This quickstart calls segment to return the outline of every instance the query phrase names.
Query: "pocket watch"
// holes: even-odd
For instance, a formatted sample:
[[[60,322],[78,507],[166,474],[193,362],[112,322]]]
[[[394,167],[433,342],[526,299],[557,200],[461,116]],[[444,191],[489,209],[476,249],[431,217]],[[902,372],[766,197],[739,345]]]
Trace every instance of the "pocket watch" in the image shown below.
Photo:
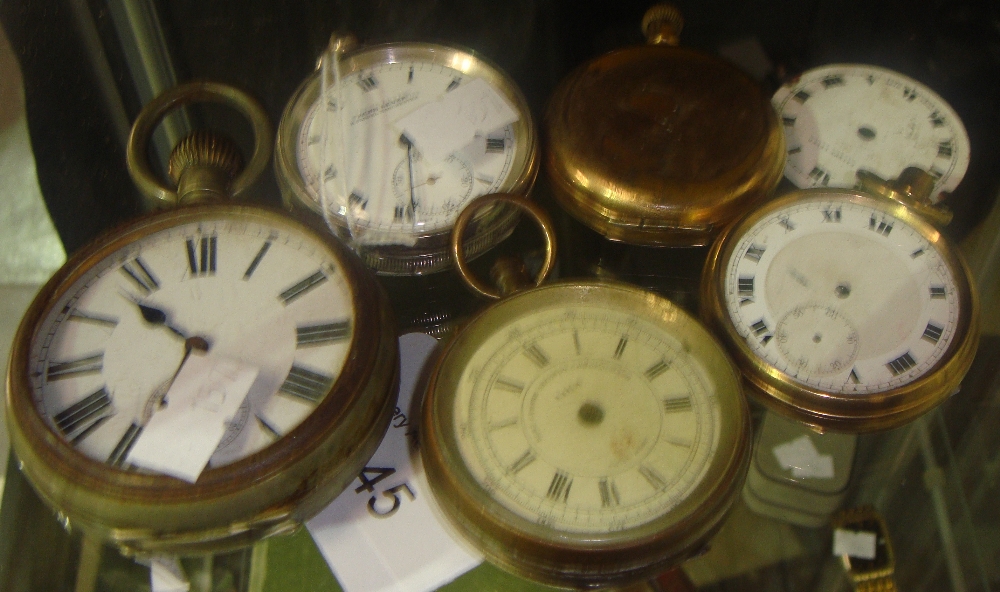
[[[808,189],[782,196],[740,219],[716,240],[703,274],[701,303],[703,317],[716,329],[743,372],[750,395],[787,416],[823,430],[862,432],[898,427],[927,411],[955,392],[975,356],[979,335],[978,300],[969,272],[959,253],[924,216],[934,212],[927,199],[935,180],[925,172],[911,167],[890,184],[870,173],[860,172],[860,189]]]
[[[865,64],[832,64],[809,70],[780,87],[771,100],[783,123],[787,154],[784,175],[797,187],[852,187],[859,168],[888,179],[909,166],[920,167],[936,179],[930,200],[937,203],[941,192],[951,192],[959,184],[967,169],[970,157],[969,139],[961,119],[948,103],[928,87],[898,72]]]
[[[677,46],[682,24],[681,14],[672,5],[657,5],[648,10],[642,22],[648,45],[616,50],[579,67],[560,83],[549,102],[544,124],[547,146],[545,165],[557,201],[569,214],[608,239],[632,244],[667,246],[708,246],[721,227],[769,196],[781,178],[785,155],[782,130],[767,97],[752,79],[721,58]]]
[[[739,493],[749,458],[749,420],[737,373],[722,348],[698,321],[667,300],[628,284],[573,280],[517,291],[480,313],[458,331],[439,358],[429,380],[422,411],[421,451],[428,479],[439,506],[452,525],[493,563],[528,578],[562,586],[589,587],[616,585],[654,576],[702,549]],[[486,196],[472,203],[457,223],[452,246],[458,254],[459,237],[474,208],[497,198],[524,205],[545,227],[549,224],[529,202],[506,196]],[[493,273],[503,288],[500,294],[476,279],[464,276],[478,290],[499,296],[525,284],[512,280],[511,266],[502,265]],[[552,229],[544,230],[552,245]]]
[[[334,37],[316,72],[304,81],[286,106],[277,134],[275,167],[285,203],[292,210],[326,220],[332,231],[351,245],[367,265],[382,275],[420,275],[449,268],[448,240],[458,212],[475,196],[499,191],[528,194],[538,173],[536,134],[528,104],[513,81],[495,65],[469,51],[430,43],[401,43],[356,47],[351,37]],[[481,212],[469,231],[466,249],[472,258],[509,236],[516,222],[516,210],[500,206]],[[419,137],[413,129],[425,129]]]
[[[293,528],[323,507],[352,480],[379,443],[393,411],[399,367],[395,328],[383,294],[368,271],[335,239],[275,210],[236,203],[197,203],[142,218],[100,237],[79,251],[45,285],[27,311],[14,338],[8,374],[7,409],[12,444],[25,474],[44,500],[69,523],[130,553],[193,553],[225,549]],[[153,417],[170,407],[169,387],[189,356],[198,352],[252,366],[258,373],[203,471],[192,482],[135,466],[129,454]],[[179,189],[165,187],[150,176],[148,162],[129,170],[151,199],[186,204],[229,193],[236,180],[249,185],[245,176],[229,177],[238,168],[223,140],[196,133],[175,149],[170,166],[180,177]],[[250,114],[256,131],[256,152],[250,163],[267,160],[272,138],[262,107],[240,91],[203,81],[178,87],[151,101],[137,119],[129,145],[130,164],[143,160],[150,132],[171,107],[194,100],[224,103]]]

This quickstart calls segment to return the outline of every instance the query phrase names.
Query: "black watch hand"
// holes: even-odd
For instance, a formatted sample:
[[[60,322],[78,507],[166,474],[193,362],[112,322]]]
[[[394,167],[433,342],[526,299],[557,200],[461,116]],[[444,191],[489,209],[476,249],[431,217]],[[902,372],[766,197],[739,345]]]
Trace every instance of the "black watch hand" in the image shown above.
[[[140,303],[138,299],[129,294],[124,296],[138,307],[143,318],[146,322],[155,325],[161,325],[168,329],[183,339],[188,339],[188,335],[177,328],[167,323],[167,313],[158,308]]]
[[[407,155],[410,191],[410,201],[411,213],[415,219],[416,213],[415,188],[413,177],[413,163],[412,152],[413,146],[411,141],[404,133],[400,137],[400,142],[406,145],[407,149]]]

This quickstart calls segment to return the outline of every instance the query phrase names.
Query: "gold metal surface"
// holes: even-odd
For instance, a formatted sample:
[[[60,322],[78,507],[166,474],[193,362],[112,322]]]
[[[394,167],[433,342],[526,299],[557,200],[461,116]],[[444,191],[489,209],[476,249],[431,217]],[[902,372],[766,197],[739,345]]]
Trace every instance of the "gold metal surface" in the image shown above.
[[[931,409],[955,392],[972,363],[979,343],[979,300],[968,268],[960,254],[930,223],[898,201],[847,189],[807,189],[793,192],[769,202],[728,227],[713,245],[703,272],[700,301],[702,318],[720,337],[741,370],[746,381],[746,392],[760,402],[786,416],[803,422],[819,430],[858,433],[885,430],[905,424]],[[742,235],[759,221],[774,212],[800,200],[812,199],[820,196],[828,196],[877,208],[907,224],[938,249],[944,263],[952,271],[960,301],[956,336],[940,361],[923,376],[902,386],[864,396],[830,393],[806,386],[757,356],[736,329],[726,309],[724,288],[726,268]]]
[[[893,592],[897,590],[894,579],[895,563],[895,551],[885,521],[872,505],[842,510],[831,519],[831,528],[870,532],[876,536],[876,560],[863,560],[866,564],[870,561],[873,565],[862,568],[853,565],[857,561],[846,555],[840,557],[857,592]],[[881,545],[882,561],[878,563],[878,549]]]
[[[730,64],[714,56],[670,45],[671,32],[680,26],[665,16],[646,23],[649,45],[616,50],[581,66],[560,83],[549,102],[544,125],[548,150],[544,162],[558,201],[569,213],[609,239],[643,245],[694,246],[708,245],[721,227],[769,196],[782,176],[785,156],[784,136],[770,102],[754,81]]]
[[[953,218],[953,212],[945,206],[931,201],[935,180],[929,173],[917,167],[906,167],[897,180],[891,181],[884,180],[873,173],[861,170],[857,172],[858,186],[864,192],[888,198],[898,202],[913,210],[932,224],[939,227],[947,226]]]
[[[476,277],[469,265],[464,236],[469,226],[479,211],[496,203],[507,204],[526,211],[536,223],[544,235],[546,258],[534,282],[534,286],[540,286],[550,274],[554,266],[557,254],[555,229],[547,213],[536,203],[518,195],[506,194],[489,194],[477,198],[468,204],[463,210],[456,221],[451,235],[450,246],[451,257],[461,278],[476,293],[484,297],[496,300],[531,285],[521,280],[522,276],[516,263],[512,264],[508,258],[498,262],[500,266],[494,269],[494,277],[500,289],[495,289]]]
[[[538,136],[527,101],[512,80],[491,62],[469,50],[428,43],[399,43],[356,47],[352,37],[335,37],[331,41],[331,47],[338,52],[342,78],[358,71],[388,63],[412,61],[458,69],[469,76],[483,79],[510,103],[521,118],[512,124],[518,145],[510,168],[511,173],[501,189],[507,193],[529,195],[538,174]],[[275,148],[275,172],[285,205],[294,213],[327,225],[321,207],[302,177],[297,160],[296,147],[302,124],[310,108],[319,100],[321,71],[318,70],[305,80],[289,101],[279,124]],[[413,246],[381,245],[359,245],[355,248],[365,264],[381,275],[422,275],[442,271],[452,266],[449,238],[451,232],[450,228],[417,236]],[[471,225],[464,251],[471,260],[509,236],[517,222],[517,212],[508,208],[496,208],[481,212]],[[350,242],[350,228],[343,214],[332,214],[333,230],[341,239]]]
[[[269,162],[273,143],[273,131],[269,120],[262,106],[245,92],[230,86],[206,81],[199,81],[179,85],[155,98],[144,107],[134,123],[130,137],[126,156],[128,169],[135,183],[154,209],[175,206],[179,204],[177,191],[157,180],[151,169],[147,159],[149,141],[157,125],[171,111],[183,105],[195,102],[210,102],[224,104],[244,114],[251,123],[254,133],[254,152],[244,170],[229,183],[227,188],[230,196],[237,197],[257,179]]]
[[[204,205],[156,214],[94,241],[75,255],[42,289],[23,319],[14,340],[7,380],[7,402],[12,444],[28,477],[45,501],[65,515],[71,525],[117,545],[125,552],[188,553],[219,550],[246,544],[262,537],[296,528],[302,521],[315,514],[348,485],[378,445],[391,417],[398,378],[398,355],[395,326],[384,295],[358,261],[335,238],[312,231],[279,212],[253,206]],[[345,276],[356,311],[350,354],[340,375],[314,411],[297,427],[278,442],[246,458],[221,467],[206,469],[194,484],[163,475],[123,470],[87,457],[54,432],[35,407],[28,363],[29,350],[39,325],[62,295],[95,265],[122,248],[153,233],[190,222],[219,219],[273,225],[295,233],[314,233],[332,253]]]
[[[427,476],[444,514],[456,529],[474,543],[490,562],[524,577],[559,586],[586,588],[624,585],[654,576],[698,553],[717,530],[740,491],[750,458],[749,415],[737,372],[717,341],[692,317],[667,300],[628,284],[594,281],[563,281],[516,293],[478,314],[453,337],[437,362],[428,384],[421,416],[421,452]],[[464,465],[457,441],[454,401],[459,381],[479,347],[492,336],[507,329],[520,316],[542,308],[556,308],[573,303],[622,311],[661,327],[682,340],[716,383],[720,411],[719,444],[705,477],[690,496],[663,515],[637,527],[597,535],[555,531],[511,512],[490,496],[489,488],[478,482]]]

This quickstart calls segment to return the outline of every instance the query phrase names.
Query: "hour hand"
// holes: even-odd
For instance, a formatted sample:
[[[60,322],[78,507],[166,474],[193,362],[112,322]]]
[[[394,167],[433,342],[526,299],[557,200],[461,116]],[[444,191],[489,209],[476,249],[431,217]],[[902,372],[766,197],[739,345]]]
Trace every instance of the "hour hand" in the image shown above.
[[[138,307],[143,318],[146,322],[155,325],[161,325],[185,340],[189,337],[187,334],[167,322],[167,314],[163,310],[149,305],[143,304],[136,298],[130,295],[124,295],[127,299]]]

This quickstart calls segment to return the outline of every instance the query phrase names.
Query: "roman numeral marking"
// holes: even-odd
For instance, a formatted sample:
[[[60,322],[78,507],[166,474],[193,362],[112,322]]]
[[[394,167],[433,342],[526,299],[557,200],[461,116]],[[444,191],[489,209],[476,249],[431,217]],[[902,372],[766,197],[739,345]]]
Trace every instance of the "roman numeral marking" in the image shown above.
[[[821,82],[825,88],[830,88],[836,86],[841,86],[845,84],[843,77],[839,75],[830,75],[823,78]]]
[[[916,89],[909,87],[904,87],[903,95],[908,101],[912,102],[917,96]]]
[[[599,480],[598,485],[601,497],[601,503],[602,507],[608,507],[620,505],[620,496],[618,491],[614,482],[606,478]]]
[[[475,177],[475,179],[487,185],[492,185],[496,179],[488,175],[482,173],[478,173]]]
[[[489,430],[492,431],[498,430],[504,428],[513,426],[518,424],[519,418],[515,416],[499,422],[493,423],[489,425]]]
[[[457,77],[452,80],[449,84],[446,89],[446,92],[449,92],[453,90],[458,87],[461,83],[461,77]]]
[[[797,154],[801,152],[803,148],[799,147],[795,147],[788,150],[787,153],[789,156]]]
[[[945,123],[945,118],[937,111],[935,111],[930,114],[929,118],[932,125],[935,128],[943,126]]]
[[[751,325],[751,330],[753,331],[754,335],[761,338],[761,345],[765,345],[774,337],[769,332],[769,328],[764,320],[760,319]]]
[[[269,240],[264,242],[262,246],[246,270],[243,277],[244,281],[250,279],[258,267],[273,243]]]
[[[662,358],[645,370],[644,375],[649,381],[651,381],[663,374],[671,367],[671,363]]]
[[[850,381],[855,384],[860,384],[861,381],[856,369],[857,368],[852,368],[851,373],[850,371],[849,377]]]
[[[265,432],[275,440],[281,439],[282,435],[275,427],[258,414],[254,414],[255,417],[258,423]]]
[[[408,84],[413,82],[414,76],[414,67],[412,66],[409,68],[407,82]]]
[[[404,218],[405,213],[406,215],[407,208],[402,205],[396,205],[394,211],[393,218],[394,222],[401,222]]]
[[[368,204],[368,199],[362,195],[356,192],[352,192],[348,197],[348,202],[350,206],[358,207],[363,210],[365,210]]]
[[[779,225],[786,229],[786,233],[795,230],[795,226],[787,216],[779,218]]]
[[[337,178],[337,171],[335,167],[331,164],[324,170],[323,177],[324,181],[329,182]]]
[[[755,262],[759,262],[761,258],[764,253],[766,248],[762,246],[751,245],[747,250],[744,256],[749,259]]]
[[[796,119],[795,117],[785,116],[782,117],[783,125],[786,126],[791,127],[795,125]]]
[[[942,285],[938,286],[930,286],[929,290],[930,298],[935,299],[946,299],[946,290],[945,286]]]
[[[937,344],[941,337],[944,329],[935,325],[930,321],[922,334],[922,338],[934,344]]]
[[[628,336],[622,336],[619,341],[616,347],[614,354],[614,358],[619,359],[621,358],[626,347],[628,342]]]
[[[810,172],[808,176],[816,183],[823,185],[828,185],[831,177],[829,173],[819,167],[814,167]]]
[[[834,209],[828,208],[823,210],[823,223],[840,223],[842,220],[842,211],[839,207]]]
[[[793,99],[802,104],[806,102],[812,95],[804,90],[800,90],[793,95]]]
[[[544,351],[539,348],[537,344],[532,344],[524,349],[524,355],[536,365],[541,368],[547,365],[549,361],[549,358]]]
[[[918,249],[912,252],[910,256],[915,259],[916,258],[924,254],[925,252],[923,248],[918,248]]]
[[[556,501],[567,502],[573,479],[566,474],[558,470],[553,477],[547,492],[547,498]]]
[[[897,376],[916,366],[917,362],[912,356],[910,352],[906,352],[906,353],[886,364],[893,376]]]
[[[664,411],[668,413],[683,412],[690,411],[692,408],[692,400],[690,396],[683,396],[681,397],[676,397],[668,398],[663,400]]]
[[[83,311],[76,310],[69,314],[69,319],[75,321],[89,323],[107,327],[114,327],[118,325],[119,320],[114,318],[82,312]]]
[[[943,175],[944,171],[939,170],[937,167],[933,166],[927,171],[935,180],[939,180]]]
[[[143,432],[143,427],[133,422],[125,432],[107,459],[106,463],[116,467],[122,467],[127,457],[139,436]]]
[[[71,378],[82,375],[100,372],[103,366],[103,351],[102,353],[78,360],[56,363],[50,363],[47,370],[46,376],[49,381]]]
[[[650,467],[645,465],[641,465],[638,470],[639,472],[646,480],[654,490],[659,490],[665,488],[667,484],[665,479],[660,474]]]
[[[529,449],[513,463],[507,469],[509,473],[514,474],[519,472],[536,460],[536,458],[532,451]]]
[[[71,439],[87,431],[97,423],[113,414],[112,403],[106,389],[102,388],[62,411],[54,416],[53,420],[57,427],[67,438]]]
[[[369,92],[375,89],[379,86],[378,81],[373,74],[366,75],[368,76],[363,75],[359,78],[357,83],[362,90],[366,92]]]
[[[950,139],[942,142],[938,146],[938,157],[945,158],[950,158],[953,154],[953,145]]]
[[[504,378],[498,378],[494,383],[494,388],[497,388],[511,392],[518,393],[522,393],[526,385]]]
[[[120,269],[123,273],[141,289],[148,294],[159,288],[159,284],[148,268],[138,256],[131,261],[124,263]]]
[[[327,276],[320,270],[288,288],[279,295],[279,298],[286,306],[309,291],[327,280]]]
[[[486,138],[485,153],[503,153],[505,149],[505,138]]]
[[[346,321],[332,323],[296,327],[297,339],[296,347],[300,347],[318,345],[341,341],[350,336],[350,321]]]
[[[186,243],[189,265],[189,269],[192,276],[197,276],[214,275],[216,271],[217,255],[217,236],[201,237],[197,244],[194,238],[187,239]]]
[[[869,225],[868,229],[887,237],[893,229],[893,222],[888,220],[884,217],[880,220],[877,219],[874,213],[870,216]]]
[[[280,387],[279,391],[302,399],[312,403],[318,403],[329,390],[333,383],[333,377],[320,373],[315,372],[293,365],[288,374],[286,379]]]
[[[753,297],[755,286],[755,277],[740,277],[738,280],[738,294],[742,296]]]
[[[576,355],[581,355],[581,344],[578,331],[574,329],[573,334],[573,338]]]
[[[315,136],[309,136],[306,144],[311,146],[314,145],[319,144],[321,140],[321,136],[313,135]]]

